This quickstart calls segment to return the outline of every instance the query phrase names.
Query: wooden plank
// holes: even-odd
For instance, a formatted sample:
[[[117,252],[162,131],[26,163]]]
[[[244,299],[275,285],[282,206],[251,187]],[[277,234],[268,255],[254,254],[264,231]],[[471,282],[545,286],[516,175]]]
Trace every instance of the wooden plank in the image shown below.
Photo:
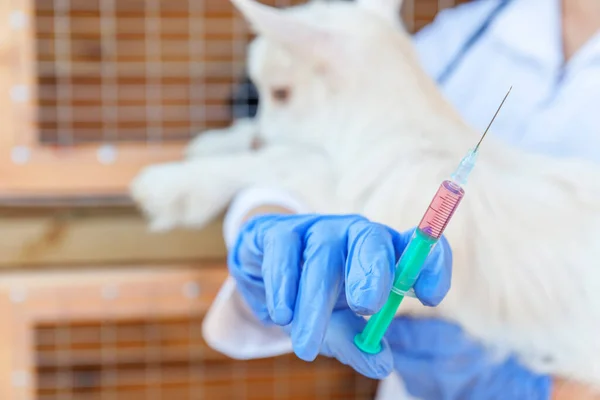
[[[88,264],[133,263],[146,262],[153,263],[207,259],[224,259],[226,252],[222,236],[221,218],[216,220],[202,231],[180,230],[160,234],[148,232],[146,222],[136,211],[125,209],[119,212],[89,210],[35,213],[33,210],[26,213],[30,216],[13,215],[0,210],[0,268],[30,267],[49,268],[57,265],[62,266]]]
[[[167,143],[155,142],[153,143],[121,143],[117,149],[116,160],[111,164],[103,164],[98,161],[98,145],[83,145],[72,148],[53,148],[39,147],[35,148],[30,161],[24,164],[17,164],[12,161],[10,153],[12,146],[0,147],[0,197],[21,196],[87,196],[126,193],[129,184],[145,165],[181,159],[183,149],[186,143]]]
[[[12,314],[12,305],[9,298],[6,296],[0,296],[0,354],[3,354],[0,358],[0,398],[5,399],[13,399],[14,398],[12,391],[13,384],[12,379],[14,375],[13,371],[14,355],[14,349],[13,334],[14,328],[11,323],[7,323]]]

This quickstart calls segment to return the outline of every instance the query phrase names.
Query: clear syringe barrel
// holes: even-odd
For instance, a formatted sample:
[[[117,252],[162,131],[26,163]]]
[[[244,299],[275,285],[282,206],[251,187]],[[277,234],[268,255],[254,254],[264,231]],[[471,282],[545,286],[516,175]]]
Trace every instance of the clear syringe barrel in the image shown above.
[[[407,292],[411,289],[418,277],[424,262],[441,236],[464,195],[464,189],[458,184],[450,180],[445,180],[440,186],[412,237],[396,265],[395,277],[391,291],[385,304],[380,311],[371,317],[362,333],[355,337],[355,343],[362,351],[372,354],[378,353],[381,349],[380,343],[395,315],[399,306]]]
[[[463,197],[465,193],[463,188],[456,183],[450,180],[444,180],[440,186],[418,226],[418,229],[422,231],[429,236],[434,238],[439,239]]]

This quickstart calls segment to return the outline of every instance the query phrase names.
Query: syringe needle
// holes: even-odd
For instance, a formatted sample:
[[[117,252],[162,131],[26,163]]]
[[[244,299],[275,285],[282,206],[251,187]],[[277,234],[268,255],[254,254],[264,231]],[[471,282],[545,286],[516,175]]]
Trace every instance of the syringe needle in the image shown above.
[[[512,86],[511,86],[505,96],[500,105],[496,111],[494,115],[483,134],[476,146],[473,152],[477,152],[478,149],[495,119],[503,105],[505,101],[512,89]]]

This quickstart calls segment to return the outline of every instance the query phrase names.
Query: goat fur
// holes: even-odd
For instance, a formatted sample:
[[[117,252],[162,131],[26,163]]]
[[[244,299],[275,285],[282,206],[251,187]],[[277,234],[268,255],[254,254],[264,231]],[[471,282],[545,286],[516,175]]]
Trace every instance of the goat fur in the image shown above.
[[[258,34],[249,47],[248,70],[261,95],[257,119],[236,121],[229,129],[202,133],[189,145],[185,160],[145,168],[132,183],[131,194],[149,218],[153,230],[167,230],[178,226],[201,227],[221,213],[238,190],[255,184],[289,190],[319,213],[358,213],[402,231],[415,226],[442,180],[450,174],[466,151],[478,140],[480,134],[463,121],[420,67],[409,35],[403,28],[398,17],[401,0],[359,0],[355,2],[312,2],[283,9],[271,8],[251,0],[232,0]],[[600,332],[600,168],[579,159],[553,158],[514,148],[492,134],[486,139],[464,199],[445,233],[453,250],[452,289],[436,309],[423,306],[409,298],[398,312],[419,315],[437,315],[460,323],[466,331],[488,345],[514,353],[529,368],[600,387],[600,341],[595,338]],[[291,97],[283,104],[272,96],[273,89],[289,88]],[[258,134],[264,145],[255,152],[250,146]]]

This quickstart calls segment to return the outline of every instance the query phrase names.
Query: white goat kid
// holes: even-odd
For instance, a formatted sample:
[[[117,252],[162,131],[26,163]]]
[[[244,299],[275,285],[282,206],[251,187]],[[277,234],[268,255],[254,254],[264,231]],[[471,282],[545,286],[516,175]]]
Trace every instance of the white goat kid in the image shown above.
[[[318,212],[359,213],[403,231],[415,225],[441,181],[452,171],[462,156],[478,140],[480,133],[467,126],[441,95],[433,82],[420,68],[408,34],[401,29],[398,16],[401,0],[359,0],[355,2],[315,2],[285,9],[270,8],[250,0],[233,0],[259,35],[250,47],[249,71],[259,90],[261,102],[256,122],[242,121],[223,134],[202,135],[192,143],[187,160],[148,168],[132,183],[132,193],[157,230],[180,226],[202,226],[224,209],[237,190],[249,185],[270,185],[291,190]],[[491,136],[487,140],[463,201],[446,233],[455,254],[451,292],[438,308],[421,307],[414,299],[408,299],[399,312],[434,313],[459,322],[467,331],[487,344],[516,353],[529,368],[600,386],[600,267],[600,169],[582,161],[550,158],[520,151]],[[253,137],[258,132],[264,145],[258,152],[249,149]]]

